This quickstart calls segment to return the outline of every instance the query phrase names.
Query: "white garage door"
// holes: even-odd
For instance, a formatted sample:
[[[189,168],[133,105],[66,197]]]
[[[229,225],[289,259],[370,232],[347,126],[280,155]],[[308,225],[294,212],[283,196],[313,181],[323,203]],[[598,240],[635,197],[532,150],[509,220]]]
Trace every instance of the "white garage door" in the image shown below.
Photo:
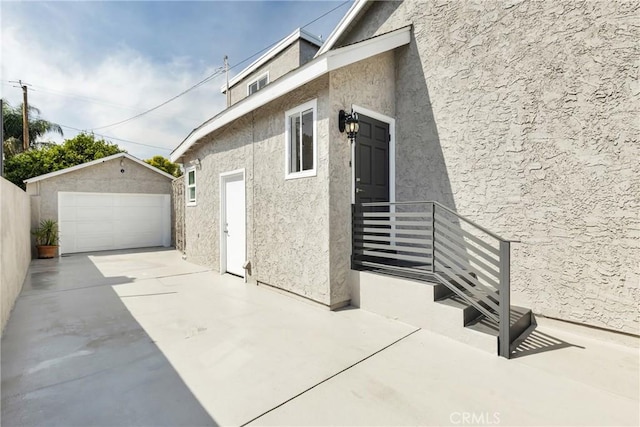
[[[171,238],[170,211],[170,196],[161,194],[82,193],[74,192],[58,192],[58,211],[60,231],[60,254],[69,253],[160,246],[169,246]]]

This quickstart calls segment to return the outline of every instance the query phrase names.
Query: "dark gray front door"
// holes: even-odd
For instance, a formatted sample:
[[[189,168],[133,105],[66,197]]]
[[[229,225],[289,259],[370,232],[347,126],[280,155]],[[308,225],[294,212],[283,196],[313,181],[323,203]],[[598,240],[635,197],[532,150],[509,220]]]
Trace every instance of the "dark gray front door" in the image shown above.
[[[359,114],[359,131],[356,138],[355,155],[355,203],[384,202],[389,202],[389,124],[363,115]]]

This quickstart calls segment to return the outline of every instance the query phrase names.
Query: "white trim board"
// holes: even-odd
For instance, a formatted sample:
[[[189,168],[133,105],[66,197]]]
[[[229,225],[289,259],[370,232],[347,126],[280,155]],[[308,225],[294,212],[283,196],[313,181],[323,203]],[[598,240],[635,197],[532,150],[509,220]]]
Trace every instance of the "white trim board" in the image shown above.
[[[332,32],[327,38],[325,42],[316,54],[317,57],[332,49],[336,42],[349,27],[355,19],[369,2],[369,0],[356,0]]]
[[[226,217],[226,189],[225,185],[228,178],[232,178],[238,176],[242,177],[244,197],[244,209],[243,220],[245,228],[244,251],[246,259],[247,253],[247,235],[246,212],[247,203],[246,200],[246,177],[245,168],[225,172],[219,174],[219,242],[220,258],[219,262],[220,266],[219,273],[223,274],[227,273],[227,259],[226,242],[223,236]],[[246,269],[243,276],[246,282],[247,277]]]
[[[330,51],[271,83],[261,90],[228,108],[193,131],[174,149],[170,156],[171,162],[176,162],[200,139],[227,124],[262,106],[327,73],[410,43],[410,34],[411,26],[407,26],[388,33],[373,37],[358,43]]]
[[[305,40],[317,46],[322,46],[323,43],[321,39],[303,29],[299,28],[292,33],[280,41],[276,45],[261,56],[235,76],[228,82],[229,88],[232,88],[246,77],[255,71],[293,43],[299,39]],[[225,94],[227,85],[226,83],[220,87],[221,93]]]
[[[127,153],[119,153],[102,158],[71,167],[35,177],[23,181],[26,183],[31,183],[43,180],[64,174],[109,161],[120,158],[120,157],[129,159],[153,171],[173,180],[175,177]]]
[[[284,146],[285,154],[285,168],[284,172],[285,180],[289,180],[301,178],[317,176],[318,152],[318,131],[317,127],[318,119],[317,98],[297,106],[285,112],[284,116],[285,118]],[[289,118],[294,114],[303,112],[310,109],[312,110],[313,120],[313,165],[312,169],[296,172],[289,172],[289,168],[291,160],[290,139],[292,130],[291,129]]]

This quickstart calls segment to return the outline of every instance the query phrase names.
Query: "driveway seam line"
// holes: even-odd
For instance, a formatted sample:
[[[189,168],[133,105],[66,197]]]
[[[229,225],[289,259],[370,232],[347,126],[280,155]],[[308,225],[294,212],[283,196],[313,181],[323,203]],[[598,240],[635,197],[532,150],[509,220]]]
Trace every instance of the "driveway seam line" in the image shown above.
[[[112,286],[117,284],[103,283],[99,284],[79,287],[75,288],[60,289],[52,290],[36,290],[32,289],[25,291],[28,293],[23,294],[21,293],[19,297],[27,297],[44,295],[80,290],[88,289],[105,286]]]
[[[145,278],[134,278],[132,282],[118,283],[104,283],[74,288],[51,290],[42,290],[44,291],[30,289],[30,290],[25,291],[29,293],[19,295],[19,298],[24,297],[36,296],[61,292],[65,292],[72,291],[81,290],[104,286],[115,286],[124,284],[133,283],[137,281],[141,281],[174,277],[207,272],[212,270],[205,270],[203,271],[187,273],[182,273],[171,275],[162,276]]]
[[[297,398],[322,384],[349,370],[359,364],[369,359],[414,334],[423,328],[417,328],[409,333],[363,358],[335,373],[297,394],[246,422],[240,425],[239,427],[245,427],[249,424],[257,420],[271,412],[281,407]]]

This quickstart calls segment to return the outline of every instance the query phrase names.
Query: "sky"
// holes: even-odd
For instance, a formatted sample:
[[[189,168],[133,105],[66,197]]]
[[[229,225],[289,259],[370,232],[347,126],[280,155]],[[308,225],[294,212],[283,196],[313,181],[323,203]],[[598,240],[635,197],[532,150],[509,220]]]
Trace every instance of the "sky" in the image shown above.
[[[0,5],[0,96],[15,107],[22,102],[22,91],[16,81],[21,80],[28,85],[28,102],[42,111],[40,117],[63,126],[64,138],[50,133],[43,139],[58,142],[85,131],[115,143],[133,155],[143,159],[158,155],[169,157],[170,152],[195,128],[225,108],[226,97],[219,92],[225,78],[221,70],[224,56],[228,54],[232,77],[261,55],[245,60],[333,9],[338,8],[304,29],[326,39],[350,6],[350,1],[144,1],[12,2],[1,0]],[[216,72],[220,73],[202,85],[162,107],[138,118],[114,125],[161,104]]]

